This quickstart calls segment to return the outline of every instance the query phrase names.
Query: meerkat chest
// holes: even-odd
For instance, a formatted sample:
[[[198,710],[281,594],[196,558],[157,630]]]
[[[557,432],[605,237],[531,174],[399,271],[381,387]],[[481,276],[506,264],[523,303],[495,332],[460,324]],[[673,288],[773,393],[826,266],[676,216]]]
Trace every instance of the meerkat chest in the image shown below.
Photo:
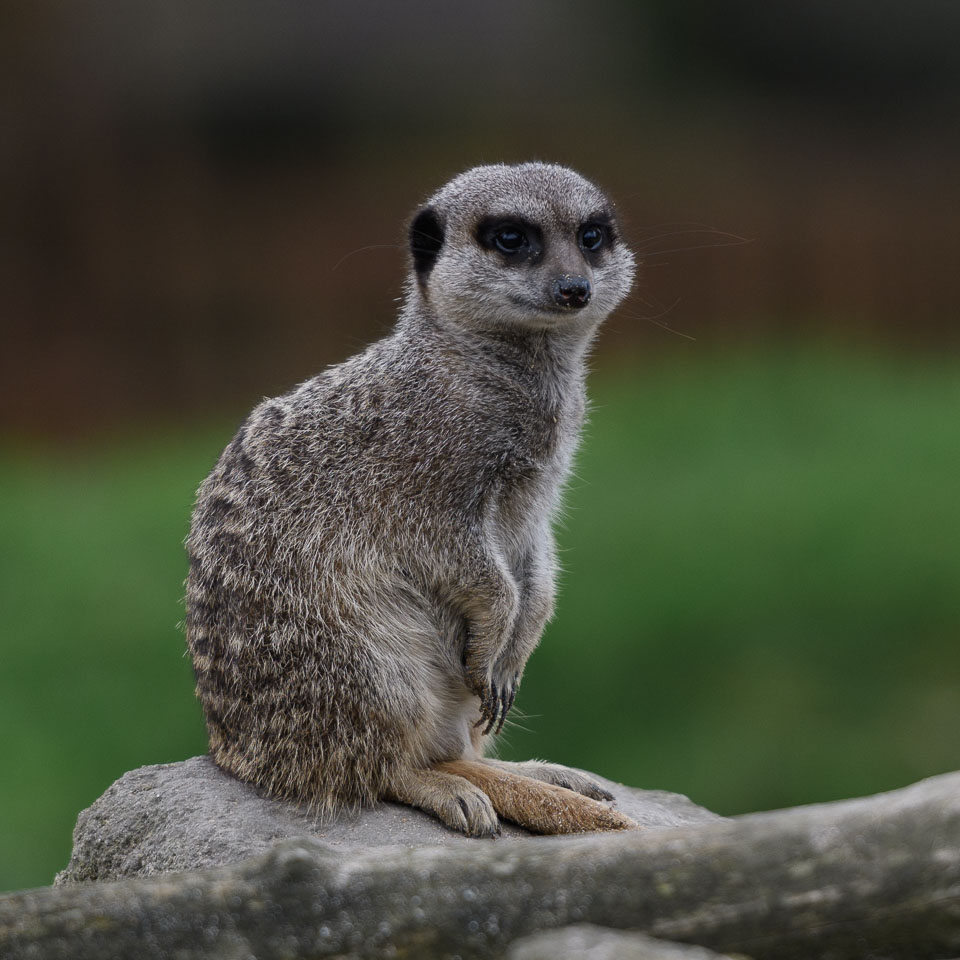
[[[539,418],[531,418],[522,423],[522,441],[505,451],[503,465],[492,504],[495,521],[503,542],[524,545],[537,536],[549,522],[559,506],[562,491],[578,441],[583,415],[583,404],[559,405]]]

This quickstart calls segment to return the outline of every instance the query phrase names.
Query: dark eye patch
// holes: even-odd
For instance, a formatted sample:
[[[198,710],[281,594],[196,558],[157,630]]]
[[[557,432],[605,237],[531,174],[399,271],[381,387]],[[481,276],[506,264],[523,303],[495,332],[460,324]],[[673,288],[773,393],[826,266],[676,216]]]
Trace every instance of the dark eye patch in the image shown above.
[[[542,233],[539,227],[522,217],[488,217],[481,220],[477,227],[476,236],[478,243],[484,248],[498,253],[510,261],[525,261],[538,258],[542,255],[543,249]]]
[[[580,225],[577,234],[578,243],[587,261],[594,261],[602,252],[616,241],[617,237],[614,218],[607,211],[602,211],[586,220]]]

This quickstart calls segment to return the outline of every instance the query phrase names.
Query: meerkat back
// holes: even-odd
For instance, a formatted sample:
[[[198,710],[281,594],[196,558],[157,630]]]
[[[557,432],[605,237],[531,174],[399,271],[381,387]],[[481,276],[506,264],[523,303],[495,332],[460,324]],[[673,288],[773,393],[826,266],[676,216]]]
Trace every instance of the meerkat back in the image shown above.
[[[215,762],[235,776],[326,813],[387,798],[424,809],[454,828],[479,837],[499,832],[499,814],[541,832],[623,828],[631,822],[601,802],[609,796],[592,780],[563,766],[539,763],[509,764],[483,756],[508,714],[527,659],[553,610],[556,561],[550,526],[583,420],[585,357],[599,325],[630,289],[634,268],[609,200],[592,184],[567,168],[546,164],[477,167],[450,181],[417,212],[409,227],[411,266],[403,307],[394,332],[356,357],[255,408],[199,490],[188,544],[187,635]]]

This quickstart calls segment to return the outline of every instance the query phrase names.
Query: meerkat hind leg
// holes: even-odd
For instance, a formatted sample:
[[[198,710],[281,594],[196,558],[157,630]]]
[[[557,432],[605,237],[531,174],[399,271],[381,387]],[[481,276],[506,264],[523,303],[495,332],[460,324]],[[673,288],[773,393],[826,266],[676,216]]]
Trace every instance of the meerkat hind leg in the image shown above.
[[[492,759],[484,759],[480,761],[493,768],[565,788],[596,800],[609,801],[614,799],[613,795],[592,778],[576,770],[557,764],[552,764],[537,760],[522,762],[504,761]]]
[[[395,775],[384,799],[412,806],[434,815],[449,827],[473,837],[498,837],[501,832],[499,820],[491,800],[482,789],[464,777],[438,769],[419,769],[407,768]]]
[[[460,760],[437,764],[434,769],[468,780],[483,790],[501,816],[535,833],[560,834],[631,829],[638,828],[638,824],[627,816],[593,799],[552,783],[519,774],[506,767],[494,766],[482,760]]]

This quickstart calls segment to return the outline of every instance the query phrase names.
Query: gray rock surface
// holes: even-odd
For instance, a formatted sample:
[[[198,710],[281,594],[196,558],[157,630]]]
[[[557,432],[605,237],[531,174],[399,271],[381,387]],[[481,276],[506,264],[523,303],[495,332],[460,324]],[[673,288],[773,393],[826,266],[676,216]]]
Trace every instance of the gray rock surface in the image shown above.
[[[241,960],[316,960],[320,958],[449,960],[500,959],[522,938],[577,924],[644,932],[653,937],[763,960],[937,960],[960,957],[960,773],[932,778],[901,790],[862,799],[704,822],[670,829],[538,838],[525,842],[494,842],[342,849],[308,836],[282,840],[260,856],[210,869],[98,883],[76,883],[0,897],[0,956],[5,960]]]
[[[220,771],[206,755],[177,763],[144,767],[127,773],[112,785],[101,798],[79,815],[71,860],[55,881],[60,884],[89,880],[106,880],[192,870],[235,862],[267,851],[280,839],[311,836],[341,851],[375,848],[395,849],[417,845],[464,847],[526,839],[534,843],[545,840],[504,822],[502,836],[498,841],[478,841],[446,829],[437,819],[411,808],[387,803],[324,824],[293,803],[264,798],[257,789]],[[616,798],[616,806],[648,830],[674,828],[724,819],[677,794],[631,788],[596,777]]]
[[[506,960],[564,960],[568,958],[580,960],[736,960],[728,954],[719,954],[699,946],[666,942],[638,932],[613,930],[591,925],[576,925],[525,937],[515,942],[506,954]]]

